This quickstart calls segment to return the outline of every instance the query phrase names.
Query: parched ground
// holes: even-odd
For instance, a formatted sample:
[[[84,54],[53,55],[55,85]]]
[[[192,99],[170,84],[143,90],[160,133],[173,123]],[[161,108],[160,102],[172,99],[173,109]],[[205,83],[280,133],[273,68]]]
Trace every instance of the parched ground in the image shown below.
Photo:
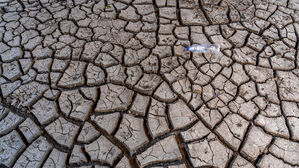
[[[0,96],[0,167],[29,168],[43,167],[50,168],[78,167],[85,168],[104,168],[111,167],[124,168],[145,167],[190,168],[188,167],[278,168],[299,167],[299,71],[298,66],[299,0],[124,0],[0,0],[0,31]],[[186,47],[197,43],[221,45],[221,52],[200,54],[187,52]]]

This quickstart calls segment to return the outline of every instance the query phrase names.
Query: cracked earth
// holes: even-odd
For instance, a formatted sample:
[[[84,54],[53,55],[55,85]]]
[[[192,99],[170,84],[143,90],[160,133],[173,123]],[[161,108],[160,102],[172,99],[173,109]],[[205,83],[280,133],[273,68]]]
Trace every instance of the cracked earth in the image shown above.
[[[45,167],[50,168],[78,167],[83,168],[106,168],[110,167],[123,168],[149,167],[162,168],[216,167],[251,168],[255,167],[278,168],[299,167],[299,59],[298,55],[299,17],[299,1],[295,0],[39,0],[0,0],[0,90],[0,167],[27,168]],[[222,50],[217,53],[191,53],[186,51],[186,47],[196,43],[205,44],[220,44]]]

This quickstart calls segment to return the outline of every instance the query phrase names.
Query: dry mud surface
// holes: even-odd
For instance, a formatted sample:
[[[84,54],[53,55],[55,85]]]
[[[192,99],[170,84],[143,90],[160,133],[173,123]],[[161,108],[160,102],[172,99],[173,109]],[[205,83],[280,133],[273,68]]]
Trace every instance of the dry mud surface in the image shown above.
[[[50,168],[78,167],[83,168],[102,168],[115,167],[119,168],[150,167],[184,168],[189,167],[218,167],[249,168],[253,167],[278,168],[299,167],[299,71],[298,66],[299,0],[106,0],[0,0],[0,31],[0,167],[27,168],[45,167]],[[200,54],[187,52],[185,47],[198,43],[215,43],[221,45],[221,52]]]

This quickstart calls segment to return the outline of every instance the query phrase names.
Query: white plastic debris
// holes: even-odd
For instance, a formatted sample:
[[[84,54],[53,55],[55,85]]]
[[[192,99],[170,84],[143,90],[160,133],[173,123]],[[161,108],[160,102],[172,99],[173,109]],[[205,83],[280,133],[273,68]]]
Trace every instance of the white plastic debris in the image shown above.
[[[218,44],[195,44],[191,45],[192,46],[186,48],[187,50],[187,51],[199,53],[204,53],[209,51],[210,52],[219,52],[220,50],[220,45]]]

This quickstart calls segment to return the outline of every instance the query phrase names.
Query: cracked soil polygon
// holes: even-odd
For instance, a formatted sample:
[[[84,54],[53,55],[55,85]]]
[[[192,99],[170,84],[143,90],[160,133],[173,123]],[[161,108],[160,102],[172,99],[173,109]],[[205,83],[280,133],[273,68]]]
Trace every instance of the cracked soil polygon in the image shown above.
[[[244,168],[261,167],[299,167],[298,153],[299,135],[299,59],[298,55],[299,19],[299,5],[298,0],[122,0],[1,0],[0,5],[0,168],[29,167],[62,168],[66,167],[107,168],[113,167],[122,168],[152,167],[161,168],[222,167]],[[194,44],[217,44],[221,46],[220,52],[195,53],[187,51],[186,47]]]

